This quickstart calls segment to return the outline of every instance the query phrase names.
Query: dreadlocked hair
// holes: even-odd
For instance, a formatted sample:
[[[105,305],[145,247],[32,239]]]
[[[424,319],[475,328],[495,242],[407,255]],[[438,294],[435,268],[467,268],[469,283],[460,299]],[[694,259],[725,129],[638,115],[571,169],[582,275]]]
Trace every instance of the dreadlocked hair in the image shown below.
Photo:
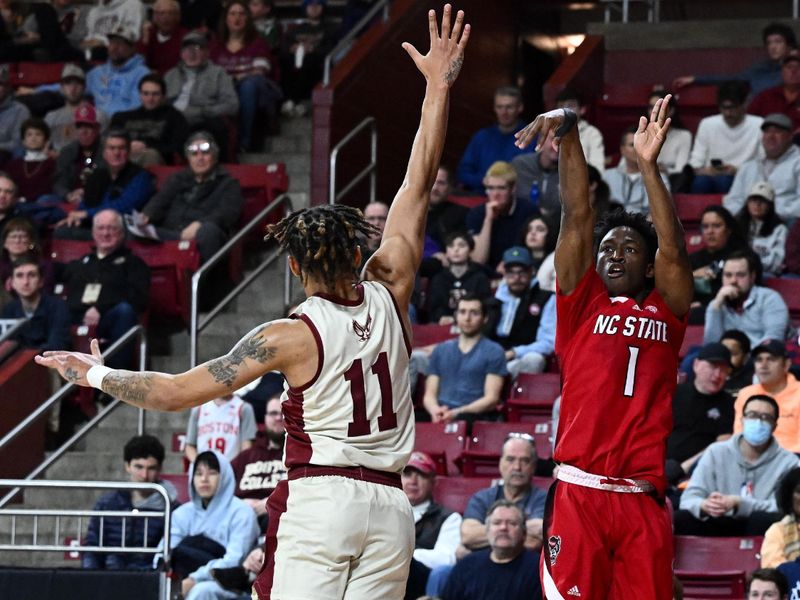
[[[596,256],[601,242],[608,232],[617,227],[628,227],[638,232],[643,238],[646,244],[647,258],[648,262],[653,263],[655,260],[656,253],[658,246],[658,239],[653,224],[649,222],[644,214],[638,213],[628,212],[622,209],[618,209],[603,214],[598,220],[594,229],[594,244],[593,242],[594,255]]]
[[[273,239],[277,241],[281,252],[288,251],[299,263],[303,271],[321,279],[329,289],[333,289],[337,281],[343,277],[358,277],[357,269],[354,263],[356,247],[371,235],[381,233],[379,229],[365,220],[360,209],[344,205],[324,205],[295,211],[276,224],[268,225],[265,240]]]

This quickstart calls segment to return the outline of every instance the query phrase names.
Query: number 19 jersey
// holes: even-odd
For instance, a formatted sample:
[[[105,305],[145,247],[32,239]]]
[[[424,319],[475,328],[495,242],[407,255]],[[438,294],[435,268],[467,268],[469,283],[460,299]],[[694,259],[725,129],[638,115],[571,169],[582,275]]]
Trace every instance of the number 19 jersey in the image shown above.
[[[293,314],[307,324],[316,340],[319,368],[313,379],[302,387],[287,387],[287,397],[282,404],[286,432],[285,459],[287,468],[308,464],[345,467],[358,466],[376,470],[398,473],[403,469],[413,448],[414,438],[413,408],[409,390],[408,369],[410,347],[395,299],[386,287],[376,282],[363,282],[357,286],[358,298],[352,301],[321,294],[310,297]]]
[[[666,486],[664,471],[667,438],[672,428],[672,397],[676,384],[678,357],[687,322],[674,316],[658,292],[654,289],[640,305],[633,299],[625,297],[609,297],[607,288],[592,265],[569,296],[557,292],[557,318],[556,351],[562,368],[562,397],[554,458],[556,462],[568,464],[587,472],[614,478],[643,479],[651,482],[661,494]]]

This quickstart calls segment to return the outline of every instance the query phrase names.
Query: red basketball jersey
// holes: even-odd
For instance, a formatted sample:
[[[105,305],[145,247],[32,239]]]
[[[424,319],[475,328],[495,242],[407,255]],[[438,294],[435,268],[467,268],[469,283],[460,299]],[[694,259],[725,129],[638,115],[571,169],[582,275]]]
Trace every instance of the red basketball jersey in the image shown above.
[[[658,292],[653,290],[640,306],[633,299],[625,297],[609,297],[607,288],[592,266],[570,295],[557,294],[557,318],[556,351],[562,368],[562,396],[554,459],[594,474],[615,477],[648,480],[662,493],[665,488],[664,466],[667,438],[672,428],[672,397],[676,384],[678,356],[687,323],[674,316]]]

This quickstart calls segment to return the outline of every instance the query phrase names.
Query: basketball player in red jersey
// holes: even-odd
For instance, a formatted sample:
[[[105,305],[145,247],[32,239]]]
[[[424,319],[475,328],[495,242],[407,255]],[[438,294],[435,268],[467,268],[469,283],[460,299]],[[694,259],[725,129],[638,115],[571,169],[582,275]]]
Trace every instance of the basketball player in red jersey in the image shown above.
[[[409,332],[408,307],[422,253],[429,194],[438,169],[445,138],[450,89],[460,70],[470,30],[460,10],[453,23],[450,4],[444,8],[440,35],[434,10],[427,14],[431,47],[424,57],[411,44],[402,44],[427,81],[420,122],[404,181],[393,202],[384,229],[381,245],[365,266],[363,282],[355,271],[362,261],[359,241],[375,231],[358,210],[345,206],[324,206],[296,211],[268,230],[288,253],[291,271],[300,279],[308,297],[290,317],[256,327],[227,354],[179,375],[109,369],[102,365],[97,344],[92,342],[93,355],[48,351],[36,362],[56,369],[70,382],[94,386],[135,406],[158,410],[177,411],[201,404],[240,387],[272,369],[282,372],[289,386],[282,408],[287,436],[284,453],[289,479],[280,482],[267,501],[269,519],[264,567],[254,586],[254,598],[278,600],[334,599],[359,600],[369,598],[399,600],[403,597],[414,543],[413,517],[399,478],[414,445],[413,409],[408,385]]]
[[[560,466],[548,498],[542,559],[542,586],[547,600],[624,598],[671,599],[672,535],[668,512],[663,500],[666,483],[664,472],[666,441],[672,425],[671,397],[676,384],[677,362],[694,287],[681,225],[672,200],[659,175],[657,159],[669,129],[669,96],[657,103],[648,119],[642,116],[633,143],[649,201],[652,225],[641,215],[619,211],[603,216],[595,228],[595,210],[589,201],[587,169],[577,130],[575,113],[561,109],[545,113],[516,135],[521,147],[538,135],[542,141],[552,129],[560,146],[559,167],[562,202],[562,224],[555,255],[558,317],[556,347],[562,370],[562,403],[554,459]]]

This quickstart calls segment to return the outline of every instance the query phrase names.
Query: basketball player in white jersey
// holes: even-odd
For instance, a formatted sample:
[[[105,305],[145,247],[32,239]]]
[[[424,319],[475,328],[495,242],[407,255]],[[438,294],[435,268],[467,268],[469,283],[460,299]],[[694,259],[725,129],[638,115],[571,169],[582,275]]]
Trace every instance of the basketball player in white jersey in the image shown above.
[[[93,355],[48,351],[36,362],[57,369],[67,380],[85,386],[94,386],[137,407],[170,411],[183,410],[239,388],[268,371],[278,370],[286,377],[288,397],[282,404],[287,435],[284,457],[290,474],[268,498],[269,523],[264,567],[254,586],[254,598],[285,600],[402,598],[414,544],[413,518],[399,478],[412,449],[414,433],[407,375],[410,324],[406,313],[421,257],[429,193],[437,172],[445,139],[450,89],[460,70],[470,31],[460,10],[451,26],[452,8],[445,4],[440,35],[434,10],[429,12],[430,51],[423,56],[409,43],[402,44],[427,80],[420,121],[404,181],[391,206],[380,247],[366,264],[361,282],[356,271],[362,256],[357,242],[375,231],[357,210],[344,206],[322,206],[296,211],[268,231],[289,254],[290,270],[300,279],[308,298],[292,317],[257,326],[226,355],[177,375],[109,369],[101,364],[98,345],[92,342]]]

